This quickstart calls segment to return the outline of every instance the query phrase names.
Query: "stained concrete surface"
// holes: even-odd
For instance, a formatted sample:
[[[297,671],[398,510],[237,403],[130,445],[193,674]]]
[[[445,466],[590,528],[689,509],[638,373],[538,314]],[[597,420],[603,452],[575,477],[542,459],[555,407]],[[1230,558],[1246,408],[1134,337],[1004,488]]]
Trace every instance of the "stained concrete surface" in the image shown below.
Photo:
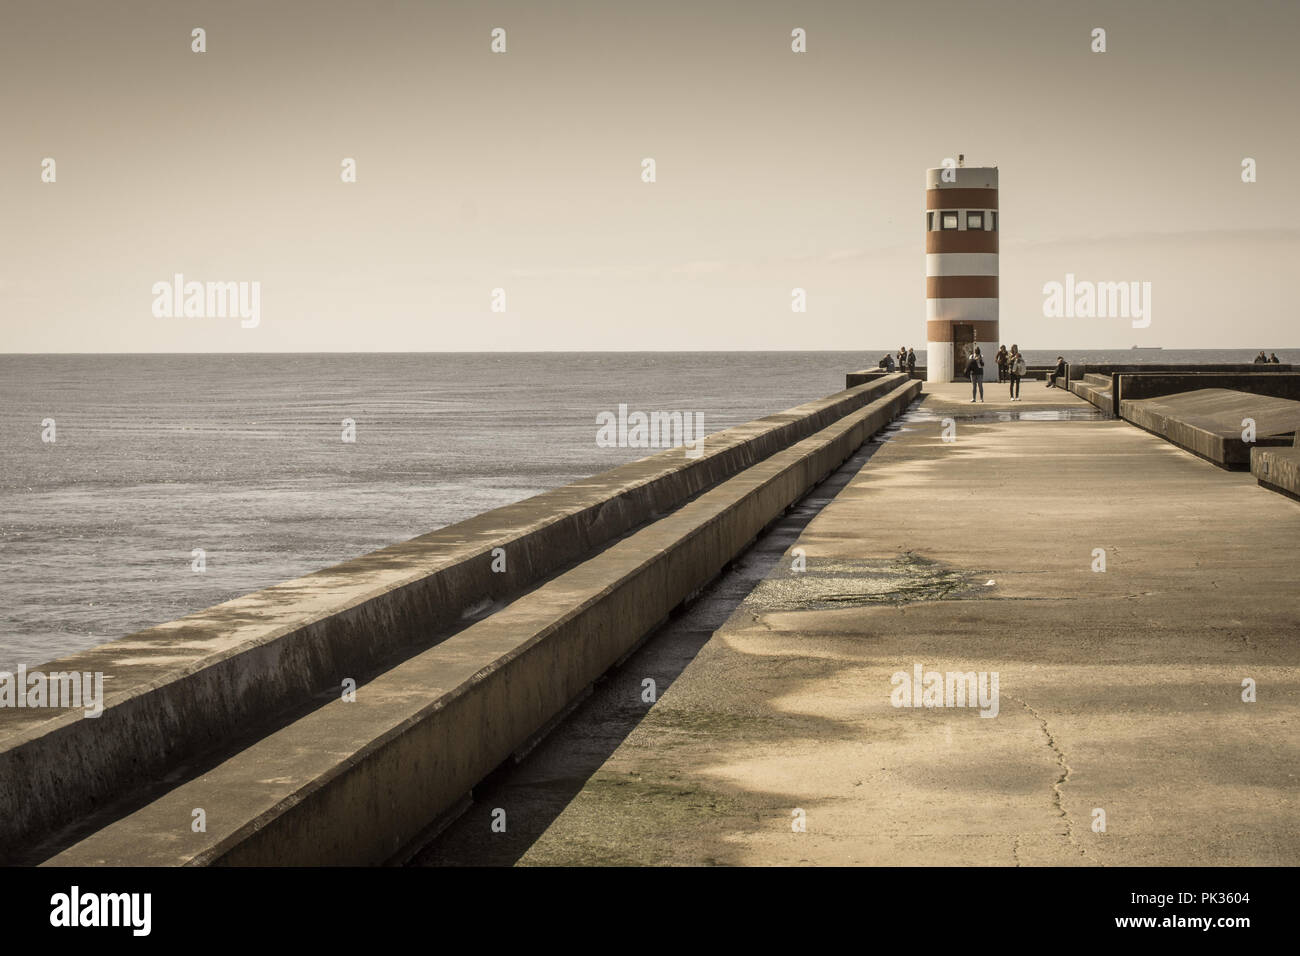
[[[425,865],[483,864],[1264,865],[1300,863],[1300,815],[1296,800],[1300,677],[1297,541],[1300,505],[1118,420],[1096,420],[1086,402],[1065,392],[1027,385],[1024,403],[968,405],[968,385],[936,385],[908,417],[795,509],[687,611],[656,634],[524,761],[480,786],[470,809],[415,859]],[[924,670],[999,673],[999,714],[983,719],[976,708],[894,708],[891,674]],[[854,569],[899,580],[891,598],[825,602]],[[905,592],[916,566],[962,587]],[[1241,700],[1247,678],[1257,684],[1257,703]],[[955,442],[941,439],[945,417],[956,423]],[[505,832],[493,832],[494,810],[504,810]],[[794,572],[795,548],[803,549],[807,571]],[[655,680],[657,700],[647,703],[645,680]]]

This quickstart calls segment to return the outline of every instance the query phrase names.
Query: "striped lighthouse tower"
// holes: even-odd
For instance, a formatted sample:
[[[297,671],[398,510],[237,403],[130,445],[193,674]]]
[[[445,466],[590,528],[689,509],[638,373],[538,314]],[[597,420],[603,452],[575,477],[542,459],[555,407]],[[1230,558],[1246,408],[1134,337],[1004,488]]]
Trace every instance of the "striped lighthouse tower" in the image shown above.
[[[964,156],[957,166],[928,169],[926,191],[927,381],[949,382],[961,376],[969,353],[979,344],[986,363],[986,376],[996,375],[992,357],[998,346],[998,171],[996,167],[965,167]]]

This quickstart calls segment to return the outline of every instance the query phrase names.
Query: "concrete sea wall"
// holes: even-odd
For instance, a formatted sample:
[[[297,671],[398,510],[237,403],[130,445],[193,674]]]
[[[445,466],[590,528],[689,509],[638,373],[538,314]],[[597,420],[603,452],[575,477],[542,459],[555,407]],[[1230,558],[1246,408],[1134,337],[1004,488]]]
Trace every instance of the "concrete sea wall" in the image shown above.
[[[456,805],[477,782],[564,710],[591,682],[631,650],[677,606],[743,552],[763,529],[907,406],[921,390],[919,381],[895,387],[889,394],[744,471],[446,641],[401,664],[359,688],[356,703],[333,701],[51,859],[53,865],[143,864],[317,865],[327,863],[379,863],[396,857],[434,819]],[[181,825],[195,805],[206,808],[209,831],[195,834]]]
[[[623,606],[629,595],[660,616],[705,581],[717,555],[737,553],[737,537],[782,499],[807,491],[817,470],[850,445],[843,458],[911,401],[921,386],[895,374],[708,437],[699,459],[673,449],[295,581],[288,582],[48,665],[43,670],[103,671],[108,693],[103,717],[88,719],[75,712],[0,711],[0,860],[13,861],[28,848],[194,758],[217,751],[264,725],[269,736],[302,730],[300,711],[329,712],[344,677],[369,687],[426,654],[439,652],[476,665],[467,675],[443,668],[438,682],[418,684],[422,713],[470,706],[456,701],[468,694],[472,712],[517,745],[520,728],[538,731],[535,715],[554,712],[556,701],[609,665],[599,648],[617,646],[631,633],[645,631],[645,612]],[[639,582],[660,581],[667,597],[654,600],[615,579],[599,587],[602,616],[565,602],[549,608],[579,615],[594,632],[542,628],[535,640],[557,632],[572,636],[544,642],[572,672],[553,672],[554,688],[526,690],[509,705],[521,713],[493,711],[480,695],[496,685],[485,676],[500,670],[510,687],[528,686],[514,666],[496,665],[502,635],[469,646],[517,613],[519,602],[557,593],[537,584],[571,567],[640,525],[655,528],[744,474],[749,482],[811,436],[821,436],[772,481],[743,495],[731,518],[706,521],[691,537],[713,541],[713,547],[677,545],[649,563]],[[426,758],[467,762],[472,777],[487,762],[502,760],[494,737],[457,724],[456,734],[485,741],[481,754]],[[507,572],[492,572],[493,550],[504,549]],[[215,850],[186,860],[222,860],[229,854]],[[430,704],[429,688],[443,687],[442,703]],[[477,621],[482,614],[512,600],[516,603]],[[376,861],[374,852],[347,857]]]
[[[1219,388],[1289,399],[1300,399],[1300,372],[1293,372],[1291,366],[1251,366],[1220,366],[1174,367],[1177,371],[1143,370],[1139,367],[1073,366],[1070,386],[1071,390],[1110,416],[1121,416],[1121,402],[1127,400],[1142,400],[1196,390]]]
[[[1300,399],[1300,372],[1271,372],[1221,373],[1197,371],[1177,373],[1118,373],[1119,400],[1139,400],[1201,389],[1222,388],[1287,399]]]

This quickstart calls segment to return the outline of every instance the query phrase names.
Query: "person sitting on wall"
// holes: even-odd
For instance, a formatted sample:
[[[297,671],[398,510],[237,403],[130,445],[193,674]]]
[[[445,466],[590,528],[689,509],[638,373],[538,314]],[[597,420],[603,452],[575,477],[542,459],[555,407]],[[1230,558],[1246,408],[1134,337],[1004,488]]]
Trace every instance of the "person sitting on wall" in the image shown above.
[[[1254,360],[1254,364],[1265,364],[1269,361],[1264,351],[1262,349]]]
[[[1278,357],[1275,352],[1270,354],[1268,361],[1269,364],[1280,364],[1280,361]]]
[[[1058,356],[1056,367],[1053,372],[1049,375],[1046,383],[1048,388],[1055,387],[1063,387],[1056,385],[1058,378],[1064,378],[1066,371],[1066,364],[1063,356]]]
[[[894,361],[892,355],[886,354],[880,361],[879,366],[889,372],[894,372]]]

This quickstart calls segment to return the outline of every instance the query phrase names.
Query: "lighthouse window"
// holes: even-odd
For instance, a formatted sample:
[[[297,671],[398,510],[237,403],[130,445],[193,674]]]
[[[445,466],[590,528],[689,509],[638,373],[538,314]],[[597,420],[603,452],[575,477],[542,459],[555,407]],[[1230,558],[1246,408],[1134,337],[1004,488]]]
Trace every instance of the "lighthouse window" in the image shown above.
[[[955,211],[945,211],[941,213],[941,230],[956,230],[959,228],[958,223],[958,213]]]
[[[983,212],[968,212],[966,226],[968,230],[983,230]]]
[[[933,231],[934,227],[934,212],[927,212],[927,231]]]

